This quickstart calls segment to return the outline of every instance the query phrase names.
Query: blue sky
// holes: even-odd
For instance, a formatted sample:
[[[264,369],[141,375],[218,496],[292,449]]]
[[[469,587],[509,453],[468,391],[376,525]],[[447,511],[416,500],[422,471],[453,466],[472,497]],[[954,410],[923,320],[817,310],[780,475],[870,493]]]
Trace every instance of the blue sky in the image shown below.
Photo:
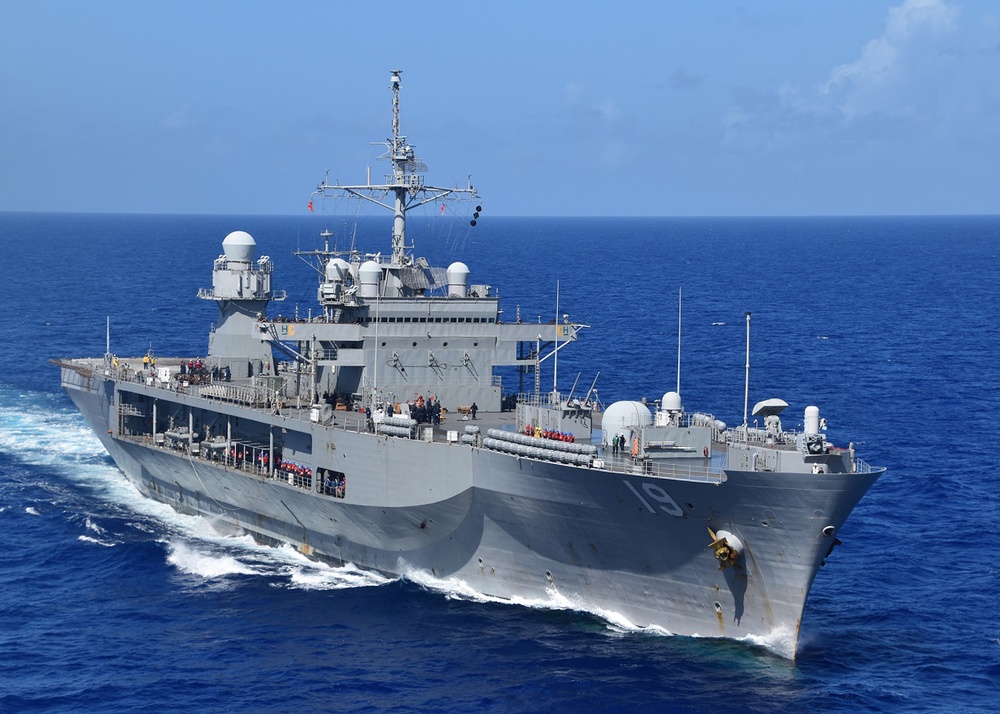
[[[250,214],[300,214],[326,169],[344,182],[361,181],[369,161],[376,177],[385,169],[369,145],[390,135],[389,69],[403,69],[402,128],[430,168],[428,182],[450,185],[471,173],[488,214],[518,216],[825,215],[998,213],[996,180],[1000,156],[1000,3],[984,0],[843,0],[567,2],[424,2],[415,4],[324,2],[93,2],[5,0],[0,5],[0,210]]]

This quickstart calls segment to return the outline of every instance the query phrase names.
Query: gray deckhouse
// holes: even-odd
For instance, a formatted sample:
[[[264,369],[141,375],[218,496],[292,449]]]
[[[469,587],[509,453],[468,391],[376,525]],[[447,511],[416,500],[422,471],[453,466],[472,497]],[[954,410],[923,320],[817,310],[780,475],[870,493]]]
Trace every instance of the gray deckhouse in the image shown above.
[[[504,388],[494,368],[516,366],[537,375],[541,349],[574,341],[583,325],[565,322],[561,324],[501,323],[497,296],[489,285],[469,283],[469,268],[459,261],[445,268],[430,266],[425,258],[414,258],[406,241],[406,213],[428,203],[479,198],[474,186],[447,188],[425,185],[421,173],[427,169],[399,131],[400,71],[391,74],[393,97],[392,136],[382,157],[391,161],[392,171],[382,184],[341,185],[324,180],[313,195],[351,198],[370,202],[394,212],[391,256],[328,249],[299,253],[316,259],[320,276],[318,292],[319,314],[304,321],[269,318],[267,302],[285,298],[271,290],[272,262],[265,256],[254,262],[255,240],[242,230],[231,234],[223,242],[224,254],[215,261],[212,291],[200,291],[199,296],[217,301],[221,314],[209,342],[209,364],[229,367],[234,378],[257,377],[260,384],[282,391],[282,396],[319,401],[322,395],[347,395],[367,406],[383,402],[404,402],[419,396],[432,396],[450,411],[476,403],[485,411],[501,411]],[[474,225],[481,209],[477,205],[470,224]],[[278,362],[276,353],[291,360]]]

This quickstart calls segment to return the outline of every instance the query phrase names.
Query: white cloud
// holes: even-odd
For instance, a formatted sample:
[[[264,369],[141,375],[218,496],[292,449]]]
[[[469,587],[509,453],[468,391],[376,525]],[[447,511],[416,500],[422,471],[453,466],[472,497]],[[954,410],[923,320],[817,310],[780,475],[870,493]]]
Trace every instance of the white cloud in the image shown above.
[[[965,47],[957,41],[959,8],[945,0],[905,0],[889,8],[881,33],[864,43],[856,60],[834,66],[825,80],[805,89],[785,82],[771,89],[733,88],[733,101],[721,122],[727,147],[753,151],[800,151],[805,145],[836,152],[848,144],[859,146],[870,140],[901,139],[904,134],[919,133],[937,125],[955,103],[957,67]]]
[[[906,0],[900,4],[889,9],[883,33],[865,44],[858,59],[835,67],[827,80],[819,87],[819,94],[833,98],[844,115],[850,118],[885,109],[897,98],[888,95],[888,87],[907,84],[914,69],[914,65],[922,63],[928,53],[934,54],[939,39],[948,37],[954,32],[959,10],[943,0]]]

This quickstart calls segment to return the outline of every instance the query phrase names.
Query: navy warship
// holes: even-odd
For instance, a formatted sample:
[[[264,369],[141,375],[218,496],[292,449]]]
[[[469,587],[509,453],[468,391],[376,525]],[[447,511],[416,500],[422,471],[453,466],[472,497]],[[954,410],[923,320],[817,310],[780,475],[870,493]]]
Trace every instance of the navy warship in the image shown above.
[[[827,439],[818,407],[804,406],[801,431],[782,427],[783,399],[768,399],[744,408],[743,424],[730,427],[707,412],[687,413],[676,389],[657,399],[601,404],[594,385],[586,392],[541,391],[540,365],[577,341],[588,325],[565,319],[542,323],[503,320],[494,287],[470,281],[470,269],[460,261],[438,268],[413,252],[406,235],[407,212],[422,206],[466,201],[474,224],[481,210],[475,186],[438,187],[424,183],[425,166],[400,130],[400,71],[391,75],[392,130],[383,157],[391,168],[381,183],[343,184],[324,179],[311,198],[365,201],[392,213],[390,251],[365,254],[353,244],[331,248],[326,231],[322,249],[296,252],[318,270],[317,307],[307,318],[285,318],[269,310],[287,296],[272,287],[273,264],[246,231],[230,232],[212,266],[212,286],[197,295],[219,306],[205,358],[111,355],[56,359],[64,388],[127,479],[143,494],[188,514],[199,514],[244,530],[264,543],[291,543],[307,556],[395,575],[418,573],[459,581],[476,593],[512,601],[558,602],[637,628],[672,634],[749,640],[794,660],[806,597],[846,518],[883,471]],[[502,370],[534,376],[534,391],[505,392]]]

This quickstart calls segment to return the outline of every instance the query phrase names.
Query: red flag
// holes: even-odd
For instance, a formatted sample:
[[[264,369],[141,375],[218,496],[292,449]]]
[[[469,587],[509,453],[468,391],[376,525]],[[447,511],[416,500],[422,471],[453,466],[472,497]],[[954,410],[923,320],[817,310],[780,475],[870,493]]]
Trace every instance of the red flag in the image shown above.
[[[308,208],[310,212],[313,212],[313,202],[310,200],[308,204]]]

